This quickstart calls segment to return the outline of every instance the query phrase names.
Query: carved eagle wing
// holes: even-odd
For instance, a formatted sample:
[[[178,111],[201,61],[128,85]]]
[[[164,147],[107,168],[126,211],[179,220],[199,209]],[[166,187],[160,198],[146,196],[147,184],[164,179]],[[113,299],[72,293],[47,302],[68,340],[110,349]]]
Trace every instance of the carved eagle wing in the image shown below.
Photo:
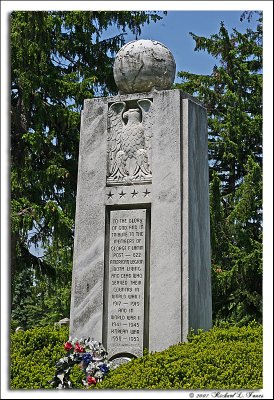
[[[118,151],[121,150],[122,140],[121,136],[124,123],[122,116],[125,110],[126,106],[126,102],[114,102],[109,108],[108,114],[109,124],[108,122],[107,139],[108,175],[109,175],[112,169]]]

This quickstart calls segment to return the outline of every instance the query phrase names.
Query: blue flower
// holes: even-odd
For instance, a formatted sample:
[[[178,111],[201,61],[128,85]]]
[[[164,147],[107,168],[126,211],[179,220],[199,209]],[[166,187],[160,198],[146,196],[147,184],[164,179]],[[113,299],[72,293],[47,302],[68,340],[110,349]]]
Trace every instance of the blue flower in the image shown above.
[[[89,353],[84,353],[82,356],[82,360],[85,364],[89,364],[92,360],[93,359],[91,354]]]
[[[100,365],[99,368],[103,373],[107,373],[109,370],[109,368],[105,365]]]

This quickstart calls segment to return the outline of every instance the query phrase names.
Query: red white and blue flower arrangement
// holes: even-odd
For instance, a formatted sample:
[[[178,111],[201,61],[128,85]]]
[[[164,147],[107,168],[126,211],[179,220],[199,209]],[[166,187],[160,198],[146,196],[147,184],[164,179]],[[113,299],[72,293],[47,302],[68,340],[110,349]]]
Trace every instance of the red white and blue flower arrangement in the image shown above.
[[[97,382],[101,382],[110,370],[116,368],[117,366],[107,359],[107,352],[101,343],[89,338],[87,339],[83,339],[71,338],[64,344],[64,347],[67,352],[66,356],[60,359],[56,364],[56,372],[54,378],[49,383],[56,389],[72,389],[72,384],[70,380],[70,372],[74,365],[78,364],[81,369],[85,372],[86,377],[82,382],[85,388],[86,388],[92,385],[96,385]]]

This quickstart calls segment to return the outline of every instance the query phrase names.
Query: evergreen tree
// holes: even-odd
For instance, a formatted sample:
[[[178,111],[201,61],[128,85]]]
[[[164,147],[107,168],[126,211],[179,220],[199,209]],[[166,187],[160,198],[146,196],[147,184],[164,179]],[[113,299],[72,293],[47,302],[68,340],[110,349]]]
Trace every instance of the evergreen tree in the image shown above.
[[[63,287],[68,295],[71,278],[78,149],[80,125],[80,114],[83,104],[83,100],[98,95],[114,94],[116,90],[112,72],[114,55],[125,42],[126,29],[138,36],[145,24],[163,18],[152,12],[114,11],[48,11],[30,12],[16,11],[11,14],[10,28],[11,36],[11,225],[11,269],[12,297],[16,292],[12,302],[13,314],[17,321],[25,321],[19,296],[20,275],[21,271],[33,271],[33,279],[37,281],[35,287],[28,282],[28,291],[33,287],[32,294],[42,289],[41,285],[46,285],[48,295],[52,294],[53,283],[49,283],[48,279],[55,279],[55,289]],[[43,255],[39,257],[29,250],[34,246],[43,246]],[[107,37],[107,29],[111,26],[116,27],[120,33],[112,37]],[[41,313],[37,311],[37,317],[31,317],[39,321]],[[46,304],[37,300],[43,310]],[[67,308],[62,316],[68,316]],[[21,320],[18,314],[21,309]]]
[[[214,319],[232,319],[243,322],[255,318],[260,321],[262,317],[261,303],[262,287],[262,14],[258,13],[258,22],[256,30],[247,29],[243,34],[234,29],[230,35],[223,22],[221,23],[219,32],[207,38],[190,33],[196,43],[195,51],[205,50],[218,60],[218,65],[215,65],[211,75],[199,75],[183,71],[178,74],[184,81],[176,86],[197,97],[204,104],[208,111],[210,186],[213,293]],[[240,19],[247,17],[245,12]],[[253,16],[249,12],[248,19]]]

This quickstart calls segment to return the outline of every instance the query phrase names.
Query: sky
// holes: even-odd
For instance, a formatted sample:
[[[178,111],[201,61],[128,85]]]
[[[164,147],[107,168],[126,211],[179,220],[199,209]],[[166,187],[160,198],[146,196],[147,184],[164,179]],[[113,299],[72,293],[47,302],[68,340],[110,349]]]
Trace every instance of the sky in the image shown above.
[[[248,28],[254,29],[257,26],[255,13],[249,24],[246,19],[240,23],[240,16],[244,10],[196,11],[191,10],[187,11],[179,10],[169,10],[166,15],[160,14],[164,18],[156,23],[152,22],[142,27],[142,32],[138,39],[147,39],[156,40],[163,43],[169,48],[175,59],[176,63],[176,72],[185,71],[193,73],[206,75],[211,73],[213,67],[217,60],[206,52],[202,51],[194,51],[195,46],[195,42],[189,33],[189,31],[199,36],[209,37],[214,34],[219,32],[221,20],[225,23],[226,28],[231,32],[234,27],[239,31],[243,32]],[[135,36],[130,31],[125,37],[126,41],[135,40]],[[107,34],[118,32],[114,29],[110,29]],[[177,78],[176,82],[180,82],[180,78]]]
[[[4,338],[8,336],[7,302],[8,296],[8,281],[9,211],[9,122],[7,117],[9,113],[9,38],[8,25],[9,13],[13,10],[90,10],[91,6],[95,10],[167,10],[168,14],[156,23],[151,22],[148,26],[143,27],[140,39],[153,39],[161,42],[169,48],[175,58],[177,72],[182,70],[200,74],[210,74],[216,60],[204,52],[194,52],[195,43],[189,34],[190,31],[198,35],[207,37],[219,31],[220,22],[224,21],[226,27],[230,30],[234,28],[240,31],[249,27],[254,28],[256,22],[254,18],[250,24],[246,21],[240,23],[240,16],[243,10],[264,10],[264,133],[264,200],[264,269],[264,317],[264,337],[268,344],[264,349],[264,365],[268,366],[264,372],[265,383],[263,392],[266,398],[270,398],[273,393],[273,385],[270,366],[268,360],[271,352],[273,329],[273,320],[272,311],[268,311],[273,302],[273,249],[272,221],[273,215],[273,95],[273,1],[139,1],[68,1],[1,1],[1,267],[1,375],[6,371],[8,354]],[[45,398],[45,392],[39,395],[36,391],[14,392],[8,392],[3,378],[1,392],[6,398]],[[157,393],[149,392],[144,394],[140,390],[135,398],[162,398],[166,396],[164,391],[157,397]],[[167,398],[189,398],[188,394],[180,391],[175,391],[167,393]],[[111,398],[129,398],[130,394],[126,392],[111,392]],[[58,398],[74,398],[73,393],[58,391]],[[125,37],[127,42],[136,38],[129,34]],[[81,391],[81,398],[89,398],[88,394]],[[54,390],[46,397],[55,399]],[[98,394],[99,398],[106,398],[106,393]]]

